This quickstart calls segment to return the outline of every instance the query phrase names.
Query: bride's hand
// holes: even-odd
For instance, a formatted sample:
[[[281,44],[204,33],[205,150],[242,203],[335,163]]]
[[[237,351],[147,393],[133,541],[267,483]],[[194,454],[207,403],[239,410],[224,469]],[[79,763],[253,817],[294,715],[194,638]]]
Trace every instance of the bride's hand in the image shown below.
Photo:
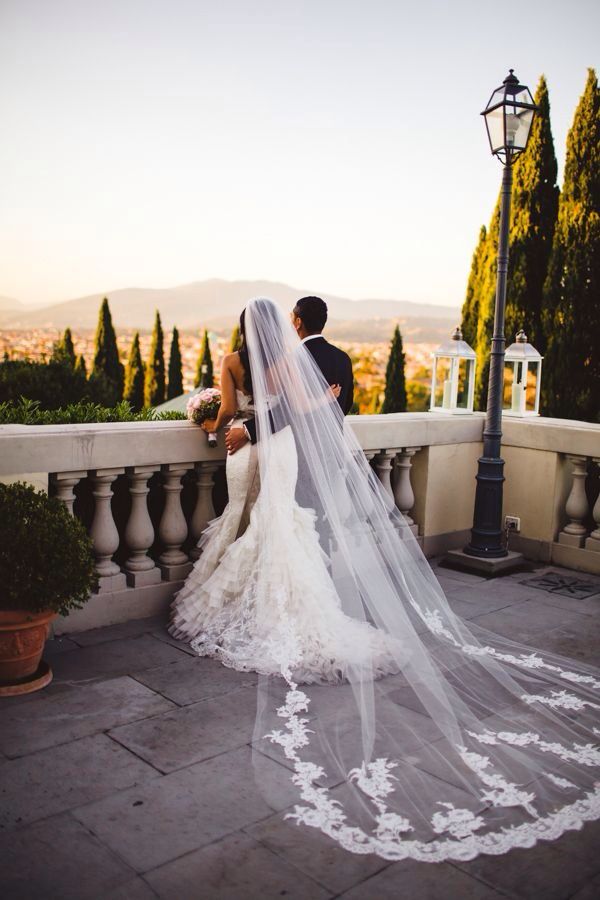
[[[338,399],[341,393],[341,385],[337,384],[333,384],[335,385],[330,385],[330,389],[335,399]]]
[[[207,433],[214,433],[216,430],[216,419],[211,420],[206,420],[201,424],[201,428]]]

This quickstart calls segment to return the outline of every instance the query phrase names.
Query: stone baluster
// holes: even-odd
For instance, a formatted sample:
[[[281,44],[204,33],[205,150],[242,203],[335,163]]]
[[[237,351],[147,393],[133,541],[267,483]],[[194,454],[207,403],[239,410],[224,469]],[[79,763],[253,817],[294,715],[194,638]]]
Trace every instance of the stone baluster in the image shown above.
[[[558,537],[558,543],[577,548],[583,547],[587,533],[587,529],[583,523],[588,511],[588,503],[585,488],[585,483],[587,475],[587,458],[583,456],[566,455],[566,459],[573,463],[572,482],[571,490],[565,506],[565,511],[570,521],[562,530]]]
[[[395,477],[393,481],[393,493],[396,505],[402,514],[408,527],[416,536],[418,532],[418,527],[409,513],[415,502],[415,497],[411,482],[412,457],[422,448],[418,447],[407,447],[401,449],[397,454],[395,461]]]
[[[161,468],[164,478],[165,504],[158,531],[160,540],[165,548],[159,558],[160,567],[163,580],[170,581],[185,579],[191,570],[192,564],[185,553],[180,549],[187,536],[187,523],[181,505],[182,478],[189,469],[193,468],[193,463],[162,464]]]
[[[375,470],[384,488],[393,500],[394,494],[391,481],[391,476],[394,458],[398,452],[398,449],[387,448],[380,451],[375,457]]]
[[[147,555],[154,540],[154,530],[148,510],[147,500],[149,479],[160,467],[156,465],[127,467],[126,471],[130,482],[129,490],[131,501],[131,508],[124,534],[124,538],[130,554],[123,567],[126,574],[127,584],[131,587],[138,587],[157,583],[161,581],[161,572],[152,558]]]
[[[600,492],[592,509],[592,515],[596,526],[587,539],[585,543],[585,549],[600,552]],[[593,460],[596,465],[600,467],[600,457],[594,457]]]
[[[194,466],[195,471],[197,490],[197,497],[194,511],[191,518],[189,531],[193,541],[193,546],[190,552],[190,559],[195,560],[199,558],[201,552],[197,545],[198,541],[208,522],[215,516],[215,512],[212,500],[212,494],[214,474],[218,470],[220,463],[198,462]]]
[[[73,515],[74,511],[73,507],[75,498],[74,489],[81,479],[87,476],[87,471],[73,471],[69,472],[62,472],[51,475],[51,481],[54,486],[56,495],[62,502],[65,506],[70,514]]]
[[[109,468],[89,471],[89,475],[93,484],[93,493],[95,504],[94,513],[90,531],[99,579],[99,593],[110,592],[124,589],[126,585],[126,578],[112,558],[119,546],[120,541],[118,531],[112,514],[111,501],[113,493],[112,484],[117,476],[124,473],[124,468]]]

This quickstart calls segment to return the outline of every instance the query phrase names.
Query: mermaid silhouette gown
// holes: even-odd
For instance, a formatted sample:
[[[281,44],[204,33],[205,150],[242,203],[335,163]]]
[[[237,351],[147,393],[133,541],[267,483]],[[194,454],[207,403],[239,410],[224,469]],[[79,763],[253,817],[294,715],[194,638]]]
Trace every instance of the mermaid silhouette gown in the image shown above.
[[[293,677],[300,682],[333,683],[343,681],[350,666],[355,674],[364,660],[365,670],[379,674],[398,672],[398,642],[383,631],[343,613],[319,540],[314,511],[300,507],[295,498],[298,462],[292,429],[288,427],[271,436],[266,472],[259,476],[257,445],[247,444],[233,455],[227,455],[226,470],[229,502],[222,515],[209,523],[198,544],[203,551],[173,602],[169,632],[178,639],[188,641],[199,655],[217,658],[224,664],[237,670],[282,675],[282,660],[290,657],[290,641],[298,664]],[[253,410],[249,396],[237,390],[238,413],[231,427],[240,427]],[[260,539],[268,530],[269,542]]]

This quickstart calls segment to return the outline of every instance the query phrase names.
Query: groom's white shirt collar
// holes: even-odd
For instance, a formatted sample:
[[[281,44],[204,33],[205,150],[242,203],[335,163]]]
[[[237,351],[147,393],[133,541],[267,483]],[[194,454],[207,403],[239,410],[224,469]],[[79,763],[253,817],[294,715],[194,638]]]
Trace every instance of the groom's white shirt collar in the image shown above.
[[[320,338],[324,336],[321,334],[313,334],[305,337],[301,342],[303,344],[312,339]]]

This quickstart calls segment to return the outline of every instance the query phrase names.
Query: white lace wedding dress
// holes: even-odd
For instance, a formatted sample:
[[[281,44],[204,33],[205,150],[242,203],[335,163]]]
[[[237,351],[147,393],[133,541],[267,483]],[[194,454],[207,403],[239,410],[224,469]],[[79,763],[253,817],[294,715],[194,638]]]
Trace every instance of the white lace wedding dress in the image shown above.
[[[173,604],[171,634],[190,642],[197,654],[219,658],[226,666],[259,672],[253,752],[254,776],[267,798],[279,789],[282,765],[298,790],[299,802],[290,816],[300,824],[319,829],[353,853],[374,853],[388,860],[469,860],[481,853],[496,854],[555,838],[600,816],[600,671],[577,661],[527,646],[457,617],[412,533],[371,469],[351,429],[343,427],[342,416],[309,352],[299,352],[297,337],[285,315],[272,301],[259,299],[248,304],[245,317],[255,410],[243,394],[237,395],[241,416],[255,412],[259,441],[227,458],[229,505],[201,537],[202,553]],[[265,754],[281,764],[264,766]]]
[[[350,666],[356,671],[363,658],[370,671],[374,659],[378,675],[398,671],[398,654],[403,655],[401,643],[367,623],[345,615],[328,569],[328,559],[320,546],[313,510],[301,508],[295,500],[298,460],[290,426],[273,436],[269,464],[260,490],[256,447],[248,444],[227,458],[226,468],[229,502],[221,517],[212,521],[199,541],[202,553],[173,604],[170,634],[189,643],[199,655],[215,657],[231,668],[279,676],[292,636],[296,661],[292,674],[296,682],[343,682]],[[253,408],[248,397],[237,389],[238,411],[233,427],[240,427]],[[273,538],[267,545],[260,539],[266,528]]]

